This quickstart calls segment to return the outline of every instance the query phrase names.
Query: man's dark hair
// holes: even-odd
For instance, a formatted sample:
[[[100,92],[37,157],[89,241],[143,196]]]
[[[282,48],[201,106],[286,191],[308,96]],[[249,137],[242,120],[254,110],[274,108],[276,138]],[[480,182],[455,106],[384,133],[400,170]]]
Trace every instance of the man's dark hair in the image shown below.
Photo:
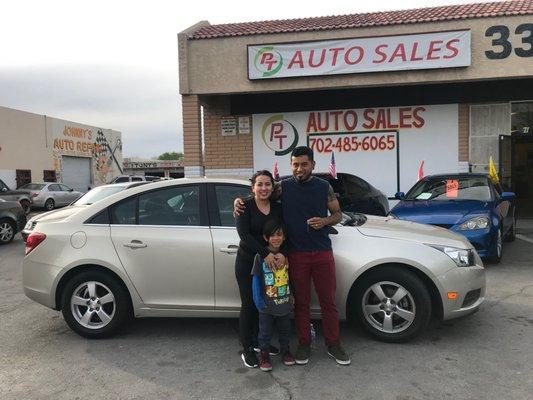
[[[274,234],[276,232],[280,230],[283,232],[284,236],[286,236],[286,230],[285,226],[281,220],[276,218],[274,219],[269,219],[265,224],[263,230],[263,235],[268,238]]]
[[[293,157],[304,156],[304,155],[308,156],[309,160],[312,161],[314,160],[314,153],[313,151],[310,147],[306,146],[299,146],[295,148],[294,148],[291,154],[291,158]]]

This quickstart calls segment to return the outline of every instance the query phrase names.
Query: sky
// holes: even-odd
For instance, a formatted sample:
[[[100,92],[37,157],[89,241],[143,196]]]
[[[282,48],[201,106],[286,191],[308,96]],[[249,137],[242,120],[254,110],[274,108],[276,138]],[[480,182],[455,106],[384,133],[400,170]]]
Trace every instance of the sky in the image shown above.
[[[160,0],[141,1],[133,0],[93,0],[89,2],[54,0],[5,1],[2,5],[2,22],[0,26],[0,106],[8,107],[122,132],[123,156],[153,158],[165,152],[183,150],[181,111],[181,103],[178,86],[178,69],[177,34],[203,19],[215,24],[336,15],[479,2],[484,0],[355,0],[305,1],[270,0],[266,2],[208,0],[187,2]]]

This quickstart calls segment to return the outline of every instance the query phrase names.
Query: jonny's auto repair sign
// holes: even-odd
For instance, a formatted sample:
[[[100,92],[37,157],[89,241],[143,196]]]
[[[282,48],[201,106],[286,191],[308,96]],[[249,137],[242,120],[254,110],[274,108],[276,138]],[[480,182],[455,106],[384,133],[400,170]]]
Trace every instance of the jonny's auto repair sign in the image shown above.
[[[316,163],[316,172],[327,172],[332,153],[334,153],[337,171],[354,174],[365,179],[391,197],[398,191],[406,191],[416,182],[419,165],[424,160],[424,174],[458,172],[458,105],[434,105],[299,112],[252,115],[254,169],[272,169],[276,161],[281,175],[291,175],[290,162],[290,153],[298,145],[308,145],[314,150]]]
[[[292,77],[345,74],[386,71],[466,67],[471,65],[471,37],[470,30],[461,30],[418,34],[374,37],[278,44],[248,45],[248,79],[268,79]]]

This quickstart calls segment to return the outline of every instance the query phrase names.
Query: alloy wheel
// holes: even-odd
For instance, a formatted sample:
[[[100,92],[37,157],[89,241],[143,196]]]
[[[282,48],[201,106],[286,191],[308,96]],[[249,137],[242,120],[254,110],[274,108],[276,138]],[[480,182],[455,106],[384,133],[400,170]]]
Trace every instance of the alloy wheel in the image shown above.
[[[105,285],[96,281],[91,281],[83,283],[76,288],[73,293],[70,301],[72,314],[76,321],[82,326],[88,329],[101,329],[111,322],[115,314],[116,306],[115,297],[110,289]]]
[[[8,222],[1,222],[0,225],[0,242],[2,242],[6,243],[11,241],[14,236],[15,233],[12,225]]]
[[[362,308],[363,314],[368,323],[378,330],[387,333],[399,333],[409,328],[415,319],[416,311],[415,301],[411,293],[404,287],[397,283],[389,281],[381,281],[374,284],[366,290],[362,298]]]

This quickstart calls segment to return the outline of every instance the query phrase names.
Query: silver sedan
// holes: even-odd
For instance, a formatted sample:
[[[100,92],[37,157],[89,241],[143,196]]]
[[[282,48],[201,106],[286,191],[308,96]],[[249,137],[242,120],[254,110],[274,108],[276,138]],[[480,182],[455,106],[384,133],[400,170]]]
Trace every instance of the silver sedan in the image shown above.
[[[43,208],[49,211],[57,207],[65,206],[71,203],[84,194],[74,190],[66,185],[59,183],[30,183],[19,188],[22,190],[29,190],[33,202],[32,207]]]
[[[234,265],[239,241],[232,214],[234,198],[250,194],[249,181],[204,178],[164,181],[137,187],[112,195],[78,211],[66,210],[43,217],[28,238],[23,266],[24,294],[45,306],[62,311],[66,322],[76,332],[87,337],[108,337],[130,317],[238,317],[240,298],[234,275]],[[386,341],[406,341],[424,331],[432,315],[448,320],[477,311],[485,297],[485,273],[481,260],[467,239],[446,229],[383,217],[346,214],[332,238],[337,280],[336,300],[341,318],[354,320],[374,337]],[[312,304],[312,317],[320,317],[319,305],[315,297]]]

